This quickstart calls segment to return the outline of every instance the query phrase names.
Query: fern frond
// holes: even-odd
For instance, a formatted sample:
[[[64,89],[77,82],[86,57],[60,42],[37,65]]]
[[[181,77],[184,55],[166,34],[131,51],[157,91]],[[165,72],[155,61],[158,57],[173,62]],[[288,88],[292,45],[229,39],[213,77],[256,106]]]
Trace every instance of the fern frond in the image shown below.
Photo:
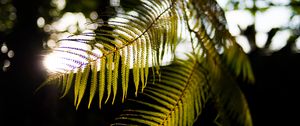
[[[192,59],[188,61],[177,60],[174,64],[166,67],[162,67],[161,80],[151,80],[155,82],[153,84],[149,82],[143,93],[139,94],[135,100],[129,100],[127,104],[128,104],[128,108],[124,110],[120,116],[116,118],[114,125],[122,124],[131,125],[168,125],[172,126],[181,125],[193,125],[195,119],[201,112],[203,104],[205,104],[207,97],[205,96],[199,96],[202,94],[199,92],[208,92],[207,88],[205,88],[206,84],[204,72],[199,69],[200,66],[196,60],[197,59]]]
[[[251,81],[254,79],[251,70],[249,66],[249,62],[245,55],[232,37],[226,29],[226,21],[223,13],[215,1],[210,1],[206,0],[202,1],[190,0],[189,2],[181,1],[182,5],[182,9],[185,14],[187,26],[193,46],[193,52],[196,57],[190,57],[190,59],[195,59],[192,65],[185,62],[181,67],[177,66],[169,66],[163,70],[160,81],[154,81],[155,84],[146,87],[144,92],[135,100],[131,101],[130,105],[135,105],[135,108],[127,108],[131,111],[126,111],[117,118],[116,117],[115,125],[119,124],[148,125],[192,125],[197,117],[201,112],[205,103],[202,103],[210,96],[216,101],[216,105],[222,118],[226,118],[229,122],[228,124],[247,125],[251,126],[252,122],[248,106],[245,98],[239,87],[231,76],[226,66],[232,66],[232,64],[240,64],[231,68],[236,75],[238,75],[242,72],[243,76]],[[150,113],[144,111],[150,111],[164,115],[157,118],[153,113],[150,117],[144,116]],[[188,73],[192,73],[198,76],[184,76]],[[229,58],[233,56],[239,60],[233,60]],[[186,11],[191,11],[190,15],[187,15]],[[241,66],[245,63],[246,67]],[[232,53],[229,49],[234,50]],[[176,71],[170,69],[174,69],[176,67]],[[141,109],[144,113],[140,113]],[[227,125],[224,121],[223,125]],[[188,81],[183,80],[188,78]],[[198,66],[196,70],[195,66]],[[164,93],[168,91],[168,94]]]
[[[105,89],[105,80],[106,64],[106,58],[105,58],[101,60],[101,65],[100,63],[101,69],[100,67],[99,82],[99,108],[101,108],[102,104],[102,100],[104,95]]]
[[[211,84],[211,89],[213,93],[218,111],[219,113],[219,118],[223,118],[221,119],[226,121],[224,122],[218,122],[224,125],[235,125],[252,126],[252,119],[249,108],[247,102],[247,101],[243,93],[238,85],[234,80],[234,79],[227,74],[228,75],[224,74],[223,75],[218,83]]]
[[[223,11],[216,1],[212,0],[189,0],[189,2],[186,2],[186,7],[191,13],[187,17],[189,21],[189,25],[190,31],[199,32],[200,29],[204,30],[210,40],[210,44],[212,48],[215,48],[216,52],[221,56],[219,57],[224,63],[225,67],[228,67],[236,76],[243,75],[244,79],[253,82],[254,78],[251,67],[250,63],[246,55],[241,48],[237,43],[235,39],[229,32],[226,28],[227,24],[225,16]]]
[[[107,74],[106,72],[107,82],[106,84],[107,88],[107,98],[105,102],[106,103],[109,99],[111,92],[112,82],[113,74],[112,76],[113,70],[113,66],[114,68],[113,63],[113,54],[109,54],[111,55],[108,55],[107,60]]]
[[[244,78],[250,81],[254,81],[254,79],[248,59],[241,49],[237,44],[235,40],[229,33],[226,29],[226,22],[224,14],[222,10],[215,1],[207,0],[198,1],[196,0],[191,0],[185,4],[183,2],[183,7],[192,10],[190,15],[186,15],[186,17],[192,20],[197,21],[192,23],[188,22],[187,25],[188,29],[192,35],[191,36],[191,40],[194,46],[194,52],[198,55],[204,54],[205,58],[201,57],[198,57],[199,61],[204,67],[208,72],[207,78],[211,78],[207,82],[210,86],[211,90],[210,94],[213,96],[217,104],[216,106],[219,108],[220,117],[229,122],[223,122],[224,126],[228,123],[228,125],[244,125],[251,126],[252,122],[250,112],[245,97],[236,83],[232,77],[231,72],[238,76],[238,75],[242,74]],[[194,17],[201,17],[201,19],[197,19]],[[190,18],[187,16],[191,16]]]
[[[42,84],[35,89],[34,93],[36,93],[43,87],[47,85],[52,84],[54,85],[58,83],[63,76],[63,74],[61,73],[56,73],[46,79]]]
[[[197,56],[190,56],[191,60],[185,61],[178,60],[173,64],[166,67],[162,67],[161,80],[154,80],[154,84],[149,82],[150,84],[145,88],[144,92],[140,94],[134,100],[130,99],[127,103],[127,107],[120,116],[116,118],[113,125],[117,125],[121,124],[126,125],[172,125],[193,125],[197,118],[201,113],[206,103],[209,98],[215,101],[215,105],[218,109],[219,117],[229,122],[216,122],[225,125],[240,125],[251,126],[252,122],[250,112],[245,98],[238,85],[228,72],[224,71],[220,67],[211,65],[212,64],[211,60],[207,60],[202,56],[202,63],[196,58],[200,58]],[[222,76],[215,77],[212,67],[217,67],[213,69],[218,69]]]
[[[61,97],[61,98],[65,96],[66,96],[67,92],[68,93],[71,88],[73,80],[74,74],[72,70],[67,76],[68,76],[67,79],[67,80],[64,92],[62,96]]]
[[[81,68],[78,69],[79,72],[77,72],[74,86],[74,106],[76,106],[78,102],[78,95],[80,90],[80,86],[82,75]]]
[[[133,72],[132,72],[136,89],[135,95],[141,88],[142,92],[146,86],[148,78],[149,68],[150,66],[154,66],[155,71],[159,71],[159,67],[167,50],[171,50],[174,51],[177,40],[176,37],[178,36],[177,29],[178,16],[176,12],[176,6],[175,1],[168,0],[162,1],[157,0],[151,1],[142,0],[139,5],[124,4],[121,8],[135,8],[129,12],[117,12],[115,17],[111,17],[107,20],[98,23],[99,28],[92,32],[83,33],[79,36],[72,36],[61,40],[58,42],[62,45],[52,50],[58,54],[57,59],[65,69],[61,70],[63,74],[69,74],[62,83],[63,97],[69,92],[70,84],[74,84],[74,105],[78,108],[85,91],[87,84],[90,84],[89,109],[94,97],[97,87],[99,87],[99,107],[101,106],[103,98],[105,100],[104,104],[111,100],[113,104],[118,92],[122,93],[122,102],[126,98],[130,73],[129,70],[132,66]],[[66,80],[72,80],[70,74],[76,74],[74,83]],[[118,86],[119,81],[122,86],[121,91]],[[91,77],[90,83],[87,82],[90,75]],[[72,46],[77,44],[81,47]],[[109,17],[109,14],[102,16]],[[117,80],[121,77],[121,81]],[[140,86],[140,81],[142,82]]]
[[[80,79],[80,84],[78,93],[78,97],[76,107],[77,110],[82,99],[85,92],[86,86],[87,88],[87,83],[90,69],[90,65],[87,65],[87,67],[85,67],[83,71],[81,81]]]
[[[90,92],[89,92],[90,94],[88,106],[89,109],[90,107],[90,106],[95,95],[97,88],[98,79],[97,77],[98,73],[97,75],[97,70],[98,66],[96,62],[95,61],[92,65],[92,70],[91,81]]]
[[[254,79],[248,59],[226,28],[226,21],[223,12],[216,2],[212,0],[140,0],[138,4],[123,4],[122,9],[131,8],[130,12],[117,12],[114,17],[110,17],[111,14],[101,15],[110,18],[99,23],[99,28],[92,32],[83,33],[80,37],[73,36],[59,41],[61,45],[53,50],[56,55],[60,65],[56,69],[58,73],[50,76],[46,83],[55,80],[61,81],[62,97],[66,96],[73,84],[74,86],[74,107],[78,108],[86,91],[86,87],[90,87],[88,109],[90,106],[98,89],[99,97],[99,108],[104,104],[110,102],[114,104],[116,99],[121,99],[123,103],[126,98],[129,85],[129,79],[132,74],[132,86],[135,90],[135,95],[140,94],[137,98],[128,100],[129,107],[116,119],[114,125],[192,125],[201,113],[208,98],[212,98],[218,108],[220,118],[225,118],[232,124],[252,126],[251,118],[248,106],[245,98],[231,74],[232,71],[235,75],[241,75],[246,79],[253,81]],[[162,66],[163,59],[168,52],[175,53],[175,47],[182,35],[192,44],[192,50],[188,60],[175,60],[171,65],[166,67]],[[148,79],[149,69],[150,66],[153,74],[152,78]],[[123,0],[126,2],[133,3],[133,0]],[[118,98],[118,93],[122,93],[122,97]],[[81,47],[74,47],[77,43]],[[223,122],[224,125],[229,122]]]

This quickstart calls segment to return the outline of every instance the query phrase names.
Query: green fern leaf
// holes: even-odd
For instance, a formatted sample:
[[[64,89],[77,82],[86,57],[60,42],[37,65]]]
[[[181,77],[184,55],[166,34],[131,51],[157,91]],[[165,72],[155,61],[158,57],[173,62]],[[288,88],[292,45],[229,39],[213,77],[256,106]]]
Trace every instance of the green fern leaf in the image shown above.
[[[46,79],[40,86],[35,89],[35,93],[36,93],[42,88],[47,85],[52,84],[54,85],[59,82],[57,81],[60,80],[63,75],[63,73],[57,73],[55,74],[54,74]]]
[[[78,102],[78,96],[80,88],[81,79],[82,77],[82,73],[80,72],[81,70],[81,68],[79,68],[77,73],[76,76],[75,82],[74,86],[75,84],[74,89],[74,106],[76,106]]]
[[[193,92],[208,92],[203,89],[205,79],[200,77],[204,77],[203,75],[199,76],[199,74],[204,74],[201,72],[196,72],[198,67],[198,63],[194,60],[191,61],[178,61],[174,64],[170,66],[162,68],[162,75],[160,81],[154,79],[154,84],[150,84],[146,87],[144,92],[138,95],[137,100],[130,100],[128,110],[125,110],[123,114],[116,118],[116,125],[118,123],[130,125],[171,125],[192,125],[197,116],[200,115],[199,111],[195,111],[196,105],[203,104],[202,101],[204,100],[196,100],[195,96],[192,96],[198,94]],[[132,115],[136,115],[142,118],[129,119],[128,114]],[[136,108],[130,108],[130,104],[135,104]],[[195,76],[199,77],[201,78],[194,81]],[[126,120],[130,120],[130,123],[126,123]],[[149,117],[145,117],[145,115],[152,115]],[[166,88],[172,92],[167,92]],[[144,99],[149,99],[145,101]],[[196,104],[194,102],[199,102]]]
[[[98,80],[97,75],[97,67],[98,69],[97,64],[97,62],[94,62],[92,66],[92,74],[91,78],[92,76],[91,81],[90,92],[89,92],[90,94],[88,106],[89,109],[90,107],[90,106],[95,95],[97,88],[98,81],[97,83]]]
[[[131,65],[133,65],[132,72],[136,89],[135,95],[141,88],[142,92],[146,86],[148,78],[149,66],[151,65],[156,67],[151,67],[158,73],[161,60],[165,55],[165,50],[174,50],[177,42],[177,29],[178,25],[177,13],[175,9],[175,1],[165,0],[167,1],[141,1],[139,5],[134,7],[133,13],[121,12],[115,13],[116,16],[99,23],[100,27],[92,32],[84,33],[78,36],[71,36],[65,39],[61,39],[58,43],[69,43],[72,45],[65,44],[54,49],[53,48],[53,53],[57,53],[58,59],[66,69],[61,70],[63,74],[77,73],[76,74],[74,85],[74,105],[78,108],[85,91],[83,90],[86,85],[81,85],[88,81],[85,79],[91,77],[91,82],[87,84],[91,87],[88,107],[90,108],[97,86],[99,87],[99,107],[101,106],[104,95],[107,96],[104,103],[107,103],[112,97],[111,102],[114,103],[118,92],[122,92],[122,101],[125,100],[127,93]],[[62,85],[63,97],[68,93],[67,86],[68,84],[73,83],[63,79]],[[98,72],[94,66],[100,66],[99,77],[99,86],[96,80]],[[119,83],[118,79],[120,74],[121,78],[122,88],[118,88]],[[85,74],[87,67],[92,67],[92,72]],[[127,4],[121,7],[124,8],[131,8],[134,6]],[[74,47],[73,44],[78,44],[83,45],[80,47]],[[101,53],[95,53],[94,50],[96,50]],[[106,68],[101,67],[105,64]],[[121,67],[119,72],[119,63]],[[142,82],[140,86],[140,81]]]
[[[89,73],[90,69],[90,65],[88,65],[88,66],[84,68],[84,70],[82,74],[81,82],[80,83],[78,95],[78,99],[76,107],[77,110],[82,99],[86,89],[88,78]]]
[[[66,96],[70,89],[71,88],[74,75],[73,71],[71,71],[67,78],[66,87],[62,96],[61,97],[61,98],[65,96]]]
[[[113,66],[114,68],[113,63],[113,54],[109,54],[111,55],[108,55],[107,64],[107,74],[106,72],[107,80],[107,98],[105,102],[106,103],[109,99],[111,94],[112,80]]]
[[[80,38],[73,38],[73,36],[59,41],[59,43],[68,42],[72,44],[79,44],[83,47],[76,47],[65,45],[58,47],[53,50],[57,55],[63,66],[57,68],[57,74],[50,76],[46,83],[55,80],[59,81],[63,93],[62,97],[68,93],[73,83],[74,86],[74,105],[77,110],[84,95],[87,86],[91,87],[90,88],[88,108],[90,108],[93,99],[97,88],[99,89],[99,107],[100,109],[104,98],[106,104],[109,100],[113,105],[117,99],[118,93],[122,93],[122,103],[126,99],[129,86],[129,79],[131,74],[133,79],[133,86],[135,90],[135,95],[140,94],[137,98],[128,100],[127,104],[132,104],[137,108],[126,108],[121,115],[116,118],[114,125],[165,125],[169,126],[180,125],[193,125],[195,121],[201,113],[208,99],[211,98],[217,105],[219,114],[218,118],[226,119],[226,122],[220,122],[225,124],[252,125],[250,113],[245,98],[237,84],[234,81],[233,73],[237,76],[241,75],[246,79],[254,82],[254,79],[248,59],[226,28],[226,20],[223,12],[214,0],[149,0],[142,0],[137,4],[130,0],[126,0],[133,4],[125,4],[121,7],[125,9],[134,8],[129,12],[119,12],[113,17],[100,23],[98,29],[89,33],[83,33]],[[185,41],[190,42],[192,49],[188,56],[188,60],[175,60],[170,66],[162,67],[162,62],[168,53],[175,54],[176,45],[181,41]],[[153,74],[151,79],[148,79],[149,69],[150,66]],[[88,78],[91,78],[91,83],[88,83]],[[73,82],[73,76],[75,76],[75,81]],[[117,87],[122,84],[121,88]],[[95,54],[95,50],[99,52]]]
[[[117,92],[118,77],[119,71],[119,65],[120,55],[117,51],[117,53],[115,53],[114,65],[113,76],[113,81],[112,85],[113,89],[113,99],[112,104],[114,104],[115,99]]]
[[[223,11],[216,1],[212,0],[189,0],[189,2],[185,2],[185,6],[191,11],[190,15],[186,15],[189,20],[196,23],[188,23],[189,30],[194,33],[199,35],[198,38],[199,40],[203,34],[207,34],[204,36],[207,36],[204,41],[205,43],[209,38],[208,45],[205,44],[200,47],[202,50],[204,45],[207,51],[211,51],[210,54],[214,57],[218,56],[213,60],[221,60],[226,64],[219,63],[226,66],[224,67],[229,67],[229,70],[233,72],[236,76],[243,75],[244,79],[254,83],[254,79],[253,75],[252,70],[247,68],[247,66],[251,68],[250,64],[246,55],[241,48],[237,43],[235,39],[229,32],[226,28],[226,19]],[[197,19],[196,17],[202,17]],[[218,54],[219,56],[215,55]],[[200,44],[202,43],[197,43]],[[220,61],[215,61],[218,62]]]
[[[105,80],[106,66],[105,67],[106,63],[106,58],[105,58],[101,60],[101,65],[100,63],[101,69],[100,67],[99,82],[99,108],[101,108],[102,104],[103,96],[104,98],[105,86]]]

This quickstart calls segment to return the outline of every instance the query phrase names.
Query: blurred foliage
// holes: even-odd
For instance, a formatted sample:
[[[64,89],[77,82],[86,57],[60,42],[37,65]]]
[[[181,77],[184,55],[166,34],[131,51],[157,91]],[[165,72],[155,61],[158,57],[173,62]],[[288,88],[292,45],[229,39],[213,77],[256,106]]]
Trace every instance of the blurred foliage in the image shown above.
[[[6,34],[10,32],[14,25],[16,18],[16,10],[14,6],[13,5],[11,0],[0,0],[0,34],[4,33]]]
[[[7,43],[5,37],[12,32],[12,28],[13,29],[17,18],[16,11],[17,11],[12,2],[12,0],[0,0],[0,72],[4,71],[5,72],[10,68],[11,64],[10,60],[12,59],[14,55],[14,51],[10,48],[10,46],[5,43]]]
[[[108,13],[112,13],[116,11],[119,6],[110,6],[110,1],[108,0],[43,0],[43,1],[39,9],[40,16],[44,17],[47,22],[51,22],[54,19],[60,18],[64,13],[69,12],[79,12],[83,13],[86,17],[90,17],[91,12],[92,12],[96,11],[99,15],[103,15]],[[134,5],[138,5],[141,3],[140,0],[121,0],[119,4],[122,6],[126,4]],[[121,8],[126,12],[130,11],[134,8]]]
[[[290,5],[295,13],[300,14],[300,1],[298,0],[292,0],[290,4]]]
[[[109,6],[109,1],[107,0],[63,0],[44,0],[39,9],[40,16],[44,17],[47,23],[53,22],[54,20],[58,20],[64,13],[69,12],[80,12],[84,14],[86,18],[87,17],[90,17],[91,12],[95,11],[98,13],[103,12],[104,10],[108,11]]]
[[[281,52],[286,53],[292,53],[299,52],[299,49],[296,48],[296,44],[298,37],[299,39],[300,31],[300,1],[298,0],[277,1],[275,0],[229,0],[226,5],[224,9],[224,10],[229,11],[238,10],[242,10],[247,11],[251,13],[254,19],[256,18],[256,14],[259,13],[263,13],[273,8],[274,7],[286,7],[292,10],[292,14],[289,18],[289,20],[288,24],[284,26],[274,27],[271,29],[266,33],[268,37],[267,38],[265,45],[261,48],[257,47],[257,43],[255,38],[258,31],[255,28],[255,23],[256,25],[255,19],[253,24],[248,26],[245,30],[239,27],[240,31],[240,35],[245,36],[248,40],[252,52],[257,52],[264,55],[267,55],[271,53]],[[276,35],[278,33],[285,30],[287,30],[291,33],[287,41],[287,43],[284,47],[277,51],[271,50],[269,48],[271,44],[273,39]]]

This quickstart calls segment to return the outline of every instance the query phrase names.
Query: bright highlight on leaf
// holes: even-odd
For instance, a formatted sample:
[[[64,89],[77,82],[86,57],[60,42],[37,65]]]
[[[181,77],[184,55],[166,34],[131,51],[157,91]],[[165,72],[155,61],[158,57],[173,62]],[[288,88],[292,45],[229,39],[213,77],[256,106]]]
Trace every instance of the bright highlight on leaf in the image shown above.
[[[63,65],[59,63],[58,58],[57,60],[58,54],[49,54],[44,58],[43,63],[46,69],[50,72],[57,72],[60,70],[57,68],[63,67]]]
[[[44,57],[43,65],[44,63],[44,65],[50,73],[70,73],[72,70],[75,74],[76,73],[79,67],[83,68],[90,62],[88,61],[94,60],[98,57],[102,55],[102,54],[99,50],[95,49],[92,50],[91,46],[82,42],[70,41],[66,40],[62,40],[57,43],[58,47],[53,48],[51,52]],[[91,36],[87,36],[80,35],[76,36],[71,36],[67,38],[69,39],[76,40],[80,41],[82,39],[86,39],[83,41],[90,41],[94,39],[95,38]],[[100,61],[95,61],[98,62]]]

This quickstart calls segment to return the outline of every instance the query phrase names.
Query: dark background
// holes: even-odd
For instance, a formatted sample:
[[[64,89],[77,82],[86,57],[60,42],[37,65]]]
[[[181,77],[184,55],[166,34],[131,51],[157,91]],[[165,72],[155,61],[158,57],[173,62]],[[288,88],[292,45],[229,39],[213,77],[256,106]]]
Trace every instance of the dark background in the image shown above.
[[[76,111],[71,98],[67,98],[59,99],[57,88],[54,86],[48,86],[35,94],[34,91],[43,81],[46,77],[46,73],[42,65],[42,61],[44,50],[42,42],[48,35],[36,26],[36,21],[40,14],[39,9],[41,5],[46,6],[48,1],[30,0],[15,0],[11,3],[15,6],[17,17],[15,21],[14,27],[7,32],[0,32],[0,44],[5,41],[8,47],[15,52],[15,56],[10,59],[11,65],[7,71],[0,71],[0,126],[12,125],[35,126],[88,125],[101,125],[106,124],[115,113],[114,111],[110,111],[110,105],[100,111],[96,107],[89,110],[85,106]],[[297,120],[299,111],[298,103],[300,75],[300,54],[291,51],[291,47],[286,47],[279,51],[271,54],[266,55],[263,49],[254,49],[248,54],[251,61],[256,80],[255,85],[243,85],[242,87],[248,100],[254,123],[255,126],[266,125],[295,125],[299,123]],[[0,61],[7,59],[6,55],[1,53]],[[250,36],[254,33],[248,32],[244,34]],[[104,6],[99,3],[98,7]]]

